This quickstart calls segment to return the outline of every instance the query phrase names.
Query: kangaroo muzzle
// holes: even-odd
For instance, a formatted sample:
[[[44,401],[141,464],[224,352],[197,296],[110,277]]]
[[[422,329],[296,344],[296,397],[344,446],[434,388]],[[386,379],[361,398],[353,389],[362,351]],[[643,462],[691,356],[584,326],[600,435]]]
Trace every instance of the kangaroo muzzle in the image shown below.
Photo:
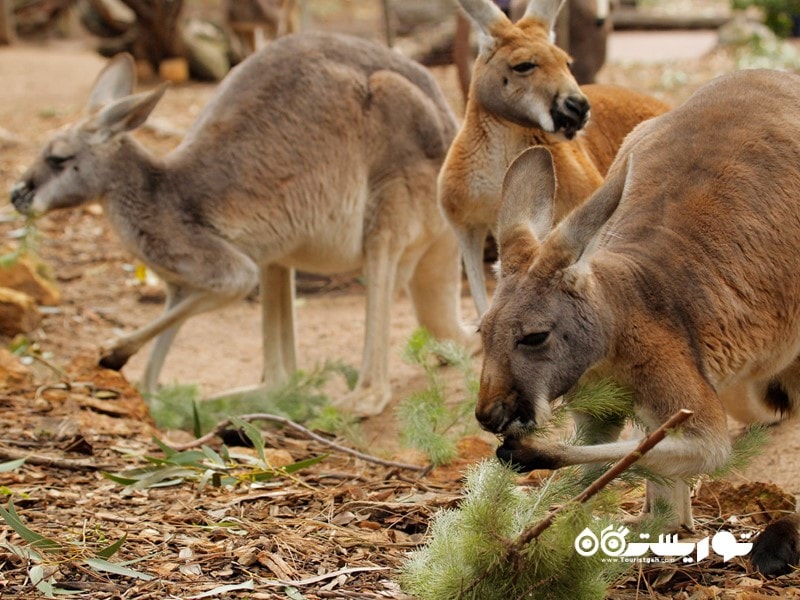
[[[515,438],[525,435],[535,426],[535,418],[533,404],[525,401],[516,391],[511,391],[505,398],[497,397],[487,402],[479,402],[475,412],[476,417],[481,427],[488,432]]]
[[[588,120],[590,112],[590,104],[588,100],[585,96],[576,94],[568,96],[562,100],[556,99],[553,104],[551,110],[551,114],[556,132],[561,131],[569,139],[573,139],[577,132],[585,126]]]
[[[10,189],[10,199],[12,204],[18,212],[24,215],[30,215],[32,211],[33,200],[35,193],[33,188],[27,182],[19,181]]]

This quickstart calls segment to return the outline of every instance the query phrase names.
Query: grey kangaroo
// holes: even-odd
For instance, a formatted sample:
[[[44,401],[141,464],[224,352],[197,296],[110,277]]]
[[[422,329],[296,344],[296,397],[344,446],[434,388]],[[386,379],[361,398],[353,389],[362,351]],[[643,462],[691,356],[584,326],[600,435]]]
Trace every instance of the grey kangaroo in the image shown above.
[[[456,131],[455,119],[435,81],[422,67],[378,45],[338,34],[302,34],[283,38],[247,59],[229,74],[178,148],[161,159],[152,155],[127,133],[143,124],[165,91],[165,87],[134,95],[135,77],[131,56],[116,56],[101,72],[90,95],[86,117],[54,136],[10,193],[19,212],[34,215],[98,200],[125,247],[166,282],[167,310],[161,317],[108,345],[100,363],[117,370],[150,339],[157,336],[143,376],[143,390],[153,391],[175,333],[188,317],[239,300],[260,283],[263,312],[263,386],[280,385],[296,367],[293,269],[333,274],[363,267],[367,282],[365,349],[357,388],[341,405],[359,415],[380,414],[391,396],[388,368],[390,306],[396,288],[408,287],[419,322],[436,336],[477,348],[479,340],[462,329],[459,316],[460,271],[458,245],[436,202],[436,176]]]

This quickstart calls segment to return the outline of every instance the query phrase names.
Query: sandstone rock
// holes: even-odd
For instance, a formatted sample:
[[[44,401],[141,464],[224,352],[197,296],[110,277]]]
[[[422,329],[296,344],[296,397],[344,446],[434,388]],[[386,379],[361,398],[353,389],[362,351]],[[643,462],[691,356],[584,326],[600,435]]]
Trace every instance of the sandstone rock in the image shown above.
[[[13,353],[4,348],[0,348],[0,388],[7,388],[23,385],[31,381],[32,377],[32,373],[25,367]]]
[[[182,37],[188,60],[190,71],[193,77],[204,80],[221,81],[231,68],[229,59],[230,49],[225,33],[213,24],[209,22],[196,19],[191,19],[184,27],[182,31]]]
[[[170,58],[162,60],[159,66],[159,75],[161,79],[175,83],[185,83],[189,78],[189,68],[187,60],[181,57],[176,58]]]
[[[30,256],[22,256],[8,266],[0,266],[0,287],[8,288],[22,292],[33,298],[39,305],[52,306],[60,305],[61,297],[59,289],[46,275],[47,267],[44,263]]]
[[[37,326],[41,318],[38,308],[34,299],[25,293],[0,286],[0,334],[11,336],[29,332]]]

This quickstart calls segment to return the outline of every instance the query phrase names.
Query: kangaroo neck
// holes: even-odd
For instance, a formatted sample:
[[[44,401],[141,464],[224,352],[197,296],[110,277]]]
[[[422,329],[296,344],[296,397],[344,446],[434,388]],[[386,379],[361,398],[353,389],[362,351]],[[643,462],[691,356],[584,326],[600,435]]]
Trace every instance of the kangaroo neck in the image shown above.
[[[106,208],[115,211],[133,212],[150,211],[149,207],[157,204],[162,207],[169,203],[174,197],[179,186],[174,185],[172,171],[163,160],[157,158],[130,136],[123,136],[118,142],[114,164],[125,165],[123,169],[108,178],[110,184],[101,202]]]
[[[473,100],[469,100],[467,104],[464,125],[465,129],[472,132],[477,141],[484,147],[496,149],[503,148],[507,157],[506,166],[510,165],[519,153],[528,148],[536,145],[553,146],[556,142],[555,138],[540,128],[529,128],[520,126],[502,118],[488,111]]]

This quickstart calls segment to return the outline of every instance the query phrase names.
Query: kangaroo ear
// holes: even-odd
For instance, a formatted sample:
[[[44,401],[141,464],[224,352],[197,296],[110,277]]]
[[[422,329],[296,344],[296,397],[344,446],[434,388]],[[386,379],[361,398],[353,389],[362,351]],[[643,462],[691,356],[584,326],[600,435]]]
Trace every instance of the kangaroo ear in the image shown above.
[[[116,134],[134,129],[143,124],[165,92],[168,84],[164,83],[153,91],[125,97],[115,101],[101,109],[93,120],[92,124],[101,138],[106,139]]]
[[[497,224],[497,236],[500,252],[501,276],[511,275],[530,264],[543,239],[552,227],[556,180],[552,156],[548,148],[538,146],[526,150],[516,158],[507,171],[503,183],[502,202]]]
[[[103,69],[97,77],[93,86],[88,103],[88,112],[93,113],[109,103],[132,94],[136,83],[135,65],[132,55],[125,53],[121,53],[113,58]]]
[[[500,8],[491,0],[458,0],[459,4],[475,25],[479,34],[479,45],[481,52],[493,49],[496,43],[492,30],[500,25],[506,24],[510,24],[510,21]]]
[[[525,11],[523,18],[532,18],[543,22],[549,31],[553,32],[557,17],[563,5],[565,0],[530,0]]]
[[[586,251],[592,242],[596,240],[602,229],[618,207],[626,188],[633,182],[633,155],[629,154],[624,158],[615,160],[603,185],[583,204],[573,210],[548,238],[541,255],[552,255],[560,267],[565,268],[577,262]]]

